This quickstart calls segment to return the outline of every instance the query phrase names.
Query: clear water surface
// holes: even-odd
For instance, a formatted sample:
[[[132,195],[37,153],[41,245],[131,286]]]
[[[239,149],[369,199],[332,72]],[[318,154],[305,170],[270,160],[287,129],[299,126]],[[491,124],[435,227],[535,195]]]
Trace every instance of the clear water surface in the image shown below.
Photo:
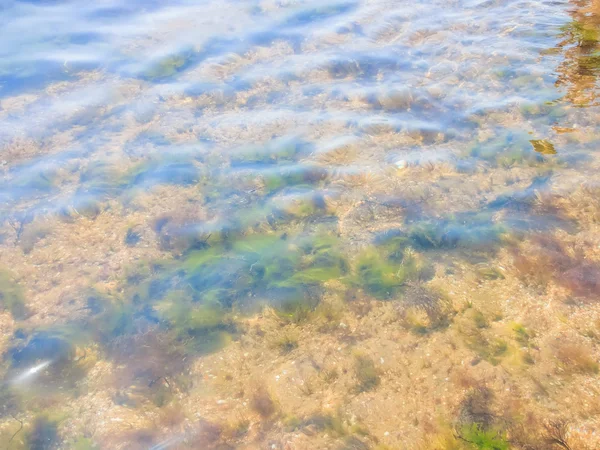
[[[600,211],[598,75],[600,68],[600,11],[596,2],[555,0],[347,1],[271,0],[132,0],[4,0],[0,5],[0,403],[0,442],[8,449],[165,449],[169,448],[382,449],[558,448],[551,438],[564,430],[572,448],[598,448],[598,358],[600,354]]]

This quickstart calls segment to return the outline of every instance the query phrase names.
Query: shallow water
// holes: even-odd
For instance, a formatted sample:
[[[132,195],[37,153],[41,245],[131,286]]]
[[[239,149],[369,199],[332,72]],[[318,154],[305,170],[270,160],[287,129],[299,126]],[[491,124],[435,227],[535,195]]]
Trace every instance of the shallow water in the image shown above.
[[[350,2],[275,1],[8,1],[0,6],[0,297],[0,377],[0,440],[12,449],[169,448],[385,449],[550,448],[558,426],[565,426],[573,449],[599,446],[598,361],[600,353],[600,227],[597,80],[600,64],[600,8],[593,2],[543,1],[405,1],[361,0]]]

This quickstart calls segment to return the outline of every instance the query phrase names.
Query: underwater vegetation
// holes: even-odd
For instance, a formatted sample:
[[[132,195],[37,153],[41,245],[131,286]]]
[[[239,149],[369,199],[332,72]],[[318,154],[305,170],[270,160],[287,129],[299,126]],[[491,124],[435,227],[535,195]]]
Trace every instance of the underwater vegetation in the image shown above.
[[[572,20],[560,28],[563,33],[563,36],[568,36],[580,47],[587,48],[594,47],[600,40],[600,30],[592,24],[576,20]]]
[[[334,237],[326,234],[292,236],[275,234],[255,235],[232,242],[230,249],[217,246],[205,250],[190,252],[184,263],[185,277],[195,294],[201,299],[217,298],[219,303],[226,306],[237,304],[241,306],[249,301],[267,303],[286,313],[304,305],[316,305],[314,297],[322,283],[343,276],[348,270],[347,263],[340,252],[339,243]]]
[[[499,432],[492,429],[484,430],[477,424],[471,424],[470,426],[466,426],[461,430],[460,437],[463,440],[471,444],[473,448],[481,450],[509,450],[510,446],[503,435]]]
[[[2,270],[0,272],[0,307],[6,310],[10,311],[15,320],[20,320],[27,317],[28,313],[22,288],[14,281],[12,276],[8,271]]]
[[[380,378],[379,373],[372,359],[365,355],[361,354],[356,354],[354,362],[354,372],[357,383],[354,390],[358,393],[369,391],[375,389],[380,383]]]
[[[352,11],[356,7],[356,3],[339,3],[336,4],[313,8],[302,10],[293,14],[285,20],[285,25],[292,26],[298,26],[310,24],[312,23],[329,19],[341,14]]]
[[[198,167],[189,161],[174,162],[162,161],[154,161],[141,164],[127,175],[133,185],[146,185],[167,184],[187,186],[195,184],[199,181],[201,175]]]
[[[401,311],[404,321],[408,328],[417,334],[423,335],[433,331],[444,329],[449,325],[455,313],[452,303],[445,295],[432,289],[426,288],[423,284],[417,283],[412,283],[405,289],[401,302]]]
[[[60,175],[56,167],[49,163],[39,163],[35,164],[24,164],[20,167],[13,169],[11,178],[5,177],[0,186],[0,195],[5,200],[17,201],[35,197],[39,195],[46,195],[56,191],[59,185]]]
[[[128,228],[128,229],[125,236],[124,241],[127,246],[134,246],[140,242],[141,238],[141,234],[138,232],[133,229],[135,228]]]
[[[488,251],[493,252],[503,242],[503,236],[508,230],[507,225],[494,219],[492,211],[483,211],[479,212],[469,212],[443,216],[436,220],[423,219],[407,225],[406,229],[386,231],[377,236],[374,243],[390,250],[396,259],[402,256],[402,251],[409,246],[424,252],[439,250],[463,249],[473,251]]]
[[[555,283],[568,289],[574,296],[592,299],[596,297],[600,286],[600,266],[596,263],[588,262],[580,250],[571,249],[552,237],[540,234],[532,236],[529,245],[523,245],[513,250],[514,266],[519,277],[529,285],[544,289],[551,283]]]
[[[160,82],[165,81],[182,71],[188,66],[190,65],[196,52],[192,49],[186,49],[172,55],[168,55],[154,62],[145,70],[141,74],[141,78],[149,81]]]
[[[497,416],[493,409],[495,401],[494,394],[491,390],[484,385],[475,385],[468,393],[463,400],[460,406],[460,411],[455,426],[455,435],[461,441],[468,444],[467,448],[483,450],[509,450],[511,447],[507,439],[506,426],[501,417]]]
[[[27,446],[32,450],[41,450],[52,449],[59,440],[58,431],[58,426],[59,420],[45,415],[41,415],[36,418],[28,431],[26,435]]]
[[[274,165],[284,165],[287,163],[293,163],[310,154],[313,149],[313,145],[309,142],[293,137],[287,137],[273,140],[262,145],[257,145],[232,151],[228,154],[231,167],[238,168],[248,166],[252,167],[259,164]]]
[[[106,195],[117,192],[124,187],[125,180],[121,179],[121,174],[115,166],[103,161],[89,163],[81,173],[79,179],[81,186],[80,190],[83,190],[91,195]]]
[[[315,166],[302,166],[285,167],[274,170],[264,170],[262,177],[262,182],[264,186],[264,191],[266,195],[271,194],[284,188],[291,187],[300,188],[304,187],[308,188],[317,186],[327,178],[328,174],[325,169]]]
[[[85,347],[89,340],[80,330],[74,329],[50,329],[29,334],[26,330],[18,330],[13,339],[12,344],[3,355],[3,359],[8,365],[7,379],[11,388],[14,392],[29,391],[38,393],[42,398],[46,395],[50,396],[63,390],[73,388],[79,380],[83,378],[96,361],[94,353],[89,347]]]
[[[235,323],[229,318],[230,312],[216,299],[217,295],[207,296],[197,300],[185,292],[179,291],[172,291],[155,305],[156,317],[164,325],[175,333],[180,340],[187,343],[189,348],[201,353],[207,353],[223,346],[227,342],[229,333],[235,333]]]
[[[353,281],[355,286],[362,288],[367,293],[377,298],[385,299],[395,296],[407,280],[412,276],[417,275],[410,268],[400,263],[391,261],[374,249],[369,249],[360,254],[357,260],[355,273]]]
[[[262,418],[267,418],[271,416],[275,413],[277,408],[275,401],[270,393],[265,386],[259,386],[252,395],[251,404],[252,409],[259,414]]]
[[[556,345],[555,354],[559,362],[559,368],[564,372],[568,374],[578,373],[581,374],[598,374],[600,366],[599,365],[592,355],[591,350],[584,345],[574,342],[562,342]]]
[[[552,144],[546,140],[531,140],[531,135],[523,131],[511,130],[507,130],[483,142],[476,143],[470,150],[470,155],[486,161],[496,166],[508,168],[517,165],[539,166],[549,162],[548,157],[557,153]]]
[[[10,367],[9,377],[16,379],[27,370],[43,365],[43,369],[35,383],[40,388],[60,388],[78,381],[95,362],[97,353],[121,367],[115,373],[115,381],[123,390],[114,401],[126,405],[137,405],[139,395],[159,406],[172,402],[174,389],[185,390],[188,383],[180,377],[186,366],[186,356],[210,353],[225,345],[239,333],[234,314],[254,311],[266,305],[273,307],[281,319],[292,322],[302,320],[319,305],[324,282],[341,278],[349,273],[349,265],[341,250],[339,240],[329,232],[297,234],[276,233],[246,236],[185,253],[179,260],[143,263],[129,270],[126,276],[127,283],[122,292],[109,294],[96,291],[85,293],[87,318],[62,329],[50,329],[33,333],[21,332],[3,357]],[[20,290],[10,283],[4,293],[7,306],[19,312]],[[292,335],[285,335],[277,345],[285,353],[293,350],[298,344]],[[131,385],[138,386],[133,393],[128,390]]]
[[[358,254],[354,262],[352,275],[348,281],[350,287],[363,289],[367,294],[379,299],[389,299],[394,297],[409,285],[423,281],[428,281],[433,274],[432,262],[414,250],[420,246],[422,250],[434,248],[440,242],[432,235],[437,232],[432,226],[424,232],[420,229],[412,228],[408,231],[396,230],[391,230],[381,234],[375,238],[374,244]]]
[[[415,226],[410,233],[410,237],[416,248],[425,250],[432,249],[445,249],[460,248],[483,249],[492,249],[501,242],[501,237],[506,229],[502,224],[492,222],[490,214],[481,213],[472,215],[460,215],[451,219],[442,220],[433,224],[427,223]]]
[[[556,206],[562,214],[578,222],[581,227],[586,227],[590,225],[600,223],[600,186],[596,183],[587,183],[580,186],[568,195],[553,199],[552,204]]]

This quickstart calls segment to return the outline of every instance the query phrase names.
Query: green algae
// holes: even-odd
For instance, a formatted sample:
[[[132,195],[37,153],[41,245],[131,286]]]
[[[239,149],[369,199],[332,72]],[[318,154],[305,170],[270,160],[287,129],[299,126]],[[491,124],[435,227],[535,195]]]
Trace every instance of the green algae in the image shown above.
[[[494,250],[501,242],[508,228],[503,223],[494,221],[492,210],[474,213],[465,213],[443,216],[435,221],[424,219],[409,225],[404,230],[397,230],[378,237],[375,243],[394,260],[399,261],[404,258],[404,251],[411,247],[423,252],[458,249],[478,251]]]
[[[279,350],[281,354],[286,354],[296,349],[299,345],[297,336],[291,333],[285,333],[280,336],[273,342],[273,346]]]
[[[196,303],[182,292],[174,291],[156,305],[158,316],[166,325],[169,330],[173,330],[178,339],[185,341],[188,349],[196,353],[209,353],[225,345],[228,341],[231,334],[235,332],[235,324],[218,301],[205,301],[201,303]]]
[[[442,330],[449,326],[456,312],[453,307],[451,301],[443,294],[421,283],[411,283],[403,292],[401,305],[404,312],[404,321],[410,330],[418,334],[423,335]]]
[[[386,217],[376,212],[354,228],[342,219],[339,228],[352,246],[351,250],[343,249],[337,236],[328,235],[325,244],[314,244],[315,237],[308,231],[318,219],[326,218],[328,208],[308,196],[330,180],[326,171],[305,167],[305,162],[298,163],[305,150],[297,145],[251,149],[243,155],[230,155],[221,146],[233,146],[240,141],[259,139],[269,134],[286,132],[288,127],[304,130],[301,123],[311,116],[310,107],[320,108],[319,119],[310,122],[310,135],[326,142],[331,135],[341,132],[362,133],[366,139],[357,146],[368,147],[364,166],[377,166],[375,161],[390,149],[404,147],[403,135],[421,119],[432,122],[441,121],[439,131],[447,136],[493,136],[495,131],[489,124],[496,120],[512,124],[516,127],[536,129],[540,136],[548,136],[546,128],[555,120],[551,115],[558,109],[532,100],[533,107],[525,106],[522,111],[528,123],[521,122],[524,118],[518,114],[518,98],[540,99],[538,80],[549,85],[554,82],[554,76],[538,75],[535,79],[529,73],[541,74],[545,67],[533,67],[533,56],[544,44],[549,28],[546,23],[535,27],[535,32],[518,27],[507,34],[512,39],[535,37],[535,46],[527,45],[502,60],[503,55],[492,55],[483,71],[469,63],[468,53],[474,48],[468,49],[454,66],[444,69],[445,62],[438,66],[421,61],[415,65],[407,60],[408,74],[422,69],[428,73],[422,86],[412,86],[408,95],[416,99],[412,111],[403,112],[405,98],[394,98],[383,108],[397,114],[388,114],[391,123],[399,122],[390,136],[369,136],[361,131],[361,122],[370,120],[371,112],[364,110],[364,100],[369,101],[373,86],[327,83],[302,86],[302,75],[293,68],[288,69],[295,74],[267,80],[269,85],[278,85],[286,104],[274,104],[266,110],[257,110],[257,120],[246,123],[246,115],[237,120],[240,105],[252,91],[270,89],[265,83],[252,81],[255,70],[249,65],[247,75],[239,64],[251,64],[270,55],[262,50],[255,52],[256,40],[275,41],[282,37],[284,46],[288,45],[287,32],[282,30],[259,37],[252,33],[247,43],[224,40],[222,53],[218,43],[215,59],[209,52],[206,66],[195,76],[217,75],[217,83],[232,92],[227,101],[217,101],[218,106],[215,111],[213,98],[203,117],[198,116],[193,125],[195,132],[206,133],[207,139],[214,139],[222,156],[214,161],[198,163],[199,159],[165,161],[164,168],[160,157],[149,163],[143,150],[136,154],[146,162],[123,178],[105,166],[91,167],[79,180],[92,194],[125,191],[133,185],[141,186],[138,192],[155,183],[198,187],[184,191],[192,193],[184,202],[196,202],[201,212],[177,222],[177,217],[164,230],[163,236],[185,234],[186,238],[176,244],[161,245],[160,250],[172,250],[170,263],[154,267],[150,263],[128,273],[121,283],[114,279],[122,275],[121,269],[113,270],[115,258],[124,261],[157,251],[144,232],[144,248],[116,249],[122,243],[125,228],[117,223],[118,242],[111,244],[110,253],[97,271],[87,272],[88,264],[82,264],[82,276],[89,276],[113,291],[111,295],[89,294],[82,309],[75,303],[64,309],[74,321],[84,321],[93,336],[90,342],[100,337],[99,343],[109,363],[104,368],[109,377],[122,366],[133,366],[131,372],[144,374],[130,377],[136,385],[147,385],[152,380],[152,387],[142,391],[157,405],[168,404],[171,398],[162,380],[154,381],[176,359],[195,360],[196,365],[185,366],[185,377],[196,383],[199,379],[198,368],[202,364],[194,356],[215,350],[242,331],[245,324],[236,324],[237,318],[264,305],[274,306],[281,319],[293,323],[322,318],[330,327],[331,336],[321,336],[320,341],[332,346],[338,343],[344,347],[366,338],[370,349],[379,354],[377,346],[387,345],[384,338],[388,330],[383,328],[381,336],[377,335],[377,326],[387,319],[380,312],[393,311],[394,321],[403,304],[418,311],[411,327],[416,334],[427,335],[446,321],[434,317],[441,311],[446,311],[443,300],[432,294],[434,287],[443,284],[456,293],[452,298],[460,299],[467,295],[472,283],[472,290],[492,288],[502,298],[502,292],[511,287],[518,291],[504,254],[493,264],[503,264],[508,270],[483,269],[476,272],[480,280],[474,280],[469,272],[474,267],[455,260],[466,253],[472,255],[481,250],[500,248],[503,232],[514,214],[529,220],[528,211],[523,208],[506,212],[508,203],[490,204],[486,213],[475,219],[459,214],[452,216],[441,210],[447,202],[449,210],[459,210],[485,208],[488,200],[503,192],[502,180],[505,176],[514,185],[522,186],[531,171],[526,167],[544,163],[557,151],[538,150],[532,134],[528,136],[497,137],[502,143],[496,146],[495,137],[483,143],[490,148],[477,149],[467,161],[474,169],[470,174],[460,173],[459,183],[447,180],[458,174],[438,171],[437,163],[431,167],[431,196],[427,195],[430,188],[415,187],[424,199],[411,209],[410,205],[395,217]],[[125,96],[128,105],[141,95],[157,104],[154,126],[169,135],[180,130],[171,127],[187,127],[184,122],[194,113],[184,104],[189,101],[196,109],[198,98],[181,98],[179,84],[147,92],[148,85],[141,84],[117,92],[118,97]],[[342,201],[340,210],[355,207],[355,202],[376,197],[383,191],[388,195],[404,200],[416,183],[429,184],[425,165],[416,165],[402,175],[405,179],[397,182],[393,177],[383,179],[391,182],[382,188],[374,182],[359,188],[341,188]],[[432,37],[430,32],[411,28],[407,41],[397,25],[398,17],[392,17],[393,23],[365,30],[366,35],[373,34],[373,42],[379,46],[388,41],[421,48],[420,55],[426,58],[444,38],[444,33]],[[505,344],[493,338],[492,331],[499,328],[501,324],[493,324],[473,307],[473,316],[467,316],[466,321],[481,333],[472,340],[472,348],[489,360],[496,362],[507,352]],[[336,65],[318,64],[317,70],[329,69],[332,76],[359,75],[373,67],[377,70],[379,85],[389,84],[385,63],[347,51]],[[172,208],[191,216],[189,205],[169,204],[162,194],[176,197],[183,192],[172,187],[161,191],[153,198],[144,197],[135,211],[137,219],[164,213],[161,208]],[[394,423],[382,424],[379,430],[389,429],[378,448],[388,443],[392,446],[402,440],[402,444],[410,447],[421,428],[432,429],[434,418],[429,414],[413,414],[412,432],[405,436],[394,429]],[[153,332],[168,346],[183,350],[156,365],[161,369],[151,369],[132,361],[146,347],[156,347],[156,343],[148,339]],[[171,55],[155,65],[144,75],[150,80],[169,79],[182,72],[193,60],[185,55]],[[243,420],[240,435],[248,433],[248,423],[253,423],[247,441],[222,444],[233,445],[260,445],[278,433],[278,416],[263,424]],[[342,290],[348,287],[360,290],[361,299],[342,313],[325,309],[331,296],[322,301],[323,293],[330,289],[344,299]],[[446,113],[459,105],[464,112],[482,106],[475,104],[481,95],[488,99],[480,128],[466,126],[461,117],[448,121]],[[391,223],[403,223],[403,235],[353,253],[354,249],[366,244],[362,239],[375,229],[384,229]],[[462,434],[477,448],[501,448],[493,441],[504,439],[503,435],[487,436],[488,428],[465,429]],[[173,142],[161,134],[141,136],[127,151],[136,145],[152,147],[161,152],[170,153]],[[454,335],[429,335],[427,346],[451,344],[448,352],[448,366],[456,368],[454,356],[466,350],[456,351]],[[217,393],[222,398],[231,398],[230,394],[237,395],[238,386],[247,384],[244,374],[231,369],[232,382]],[[408,343],[401,343],[408,359],[420,357],[426,339],[407,336]],[[119,143],[131,130],[124,119],[123,133],[105,138],[111,144],[100,148],[101,152],[107,151],[117,158],[119,154]],[[327,395],[347,392],[347,368],[344,352],[340,350],[340,379]],[[311,11],[293,17],[288,24],[299,25],[330,17],[328,12]],[[250,167],[246,192],[238,186],[235,171],[226,166],[229,156],[232,168],[256,165],[261,167]],[[362,31],[358,22],[336,28],[338,34],[334,38],[342,41]],[[52,294],[62,294],[63,283],[72,283],[72,271],[66,270],[53,280]],[[371,362],[364,376],[356,374],[358,378],[365,378],[365,383],[359,383],[359,390],[369,390],[378,383],[372,373],[375,364]],[[123,404],[140,407],[135,413],[155,421],[158,413],[149,409],[140,401],[132,400]],[[345,417],[336,417],[323,429],[334,430],[331,434],[336,438],[347,426]],[[529,348],[532,339],[528,330],[515,329],[510,337]],[[436,84],[441,93],[436,99],[419,100],[427,83]],[[271,121],[280,106],[299,114],[290,125],[285,118]],[[210,408],[211,420],[220,420],[233,414],[230,407]],[[433,408],[441,415],[451,412],[456,403],[437,401]],[[299,343],[288,336],[278,345],[283,353],[293,351]],[[250,53],[235,55],[236,62],[230,66],[227,51],[248,46]],[[337,115],[332,123],[329,109],[344,108],[343,102],[347,102],[353,113]],[[101,219],[128,219],[119,216],[130,212],[118,206]],[[84,384],[92,392],[105,386],[97,375]],[[416,145],[415,151],[454,151],[455,145],[450,141],[447,149]],[[62,314],[35,317],[31,325],[65,318]],[[500,75],[504,78],[501,83],[488,78],[500,64],[508,66]],[[354,422],[352,410],[356,405],[340,397],[341,407],[348,410],[348,421]],[[339,189],[338,180],[345,177],[346,167],[342,162],[339,172],[331,172],[336,184],[332,191]],[[598,40],[585,29],[576,31],[584,36],[580,39],[586,46]],[[131,228],[125,236],[125,245],[136,245],[139,237]],[[207,391],[206,403],[212,402],[213,387],[204,373],[207,382],[198,390]],[[480,379],[482,367],[471,368],[466,360],[463,369],[472,373],[476,382]],[[594,54],[580,60],[584,68],[594,68],[597,64]],[[302,346],[294,355],[303,358],[315,342],[310,335],[311,342]],[[373,311],[365,318],[362,311],[352,309],[359,303],[369,304]],[[565,155],[576,162],[586,155],[565,148]],[[348,439],[343,448],[366,448],[367,444]],[[521,59],[527,67],[511,68],[522,49],[526,57]],[[48,244],[47,255],[52,258],[65,256],[62,250],[52,254],[57,248]],[[98,430],[98,439],[104,434],[120,428],[117,423]],[[563,121],[588,125],[586,117],[573,116]],[[161,433],[176,433],[175,427],[156,423]],[[454,371],[449,377],[448,389],[458,391],[460,386],[456,384]],[[165,383],[171,383],[178,396],[183,397],[188,394],[172,381],[165,378]],[[372,299],[396,298],[402,302],[382,305]],[[477,80],[486,80],[491,93],[487,98]],[[71,437],[77,434],[77,422],[65,430],[65,435]],[[340,442],[329,442],[330,436],[323,436],[320,445],[334,447]],[[272,417],[274,412],[259,407],[254,408],[264,417]],[[403,391],[402,380],[390,379],[393,388]],[[420,283],[432,277],[434,260],[437,276],[432,284]],[[410,380],[416,392],[425,387],[419,380]],[[409,133],[411,138],[437,134],[426,130],[422,133]],[[212,165],[217,175],[205,176],[204,167]],[[496,91],[513,84],[507,98]],[[311,322],[301,331],[304,336],[315,331]],[[496,388],[502,384],[487,377],[482,381]],[[191,396],[181,408],[191,408],[197,399]],[[493,31],[483,23],[474,34]],[[186,130],[176,139],[183,142],[193,130]],[[251,333],[249,340],[260,347],[262,341]],[[320,392],[311,399],[315,405],[306,402],[306,410],[316,405]],[[293,43],[290,37],[290,46],[299,45],[293,52],[302,53],[305,46]],[[316,351],[314,364],[322,364],[321,353]],[[26,260],[34,263],[39,260],[37,251]],[[300,419],[287,423],[295,429],[300,427]],[[312,428],[298,431],[310,437],[314,432]],[[403,71],[396,71],[391,78],[402,78]],[[131,427],[152,427],[137,421]],[[61,143],[61,139],[48,139],[53,146]],[[154,360],[155,353],[144,353],[148,360]],[[88,439],[82,439],[81,448],[88,448]],[[413,344],[420,347],[417,353],[411,354]],[[419,292],[413,292],[414,284],[424,288]],[[429,396],[424,396],[425,410],[429,405]],[[542,212],[535,219],[547,222]],[[487,256],[481,253],[476,254],[479,262]],[[249,392],[242,392],[239,398],[249,398]],[[403,330],[392,330],[394,339]],[[131,358],[114,356],[120,351]],[[434,359],[432,373],[439,372]],[[393,370],[385,377],[397,378]],[[502,284],[502,273],[506,274],[507,282]],[[284,407],[287,393],[281,393]],[[132,348],[128,354],[123,350],[125,346]],[[447,86],[445,79],[456,79]],[[95,422],[84,415],[81,420]],[[367,395],[384,395],[387,387],[380,394],[372,393]],[[519,96],[514,96],[514,88],[518,88]],[[12,114],[9,100],[7,113]],[[507,219],[507,225],[496,223]],[[331,362],[330,352],[324,355]],[[357,164],[362,164],[364,159],[358,158]],[[475,42],[470,37],[463,42]],[[510,173],[499,168],[511,168]],[[437,177],[447,178],[438,183]],[[297,328],[286,324],[285,329]],[[567,145],[562,137],[558,142]],[[450,84],[457,89],[446,89]],[[522,387],[527,394],[526,382]],[[442,99],[447,93],[449,101]],[[32,282],[37,283],[34,272]],[[377,446],[375,438],[370,444]],[[247,345],[245,338],[240,344]],[[264,317],[265,322],[273,318]],[[237,349],[230,355],[236,356]],[[216,67],[222,61],[224,66]],[[124,397],[133,395],[126,392]],[[499,110],[495,116],[493,109]],[[483,185],[477,185],[483,179]]]
[[[0,269],[0,307],[9,311],[13,316],[15,320],[20,320],[26,318],[28,314],[28,310],[26,306],[24,294],[22,288],[14,281],[13,276],[8,272]]]
[[[29,433],[28,432],[27,441],[28,445],[31,450],[39,450],[52,449],[59,439],[58,430],[58,421],[49,418],[45,416],[41,416],[36,418]]]
[[[528,329],[521,324],[516,323],[513,327],[513,331],[515,336],[516,341],[523,347],[528,348],[531,346],[531,339],[535,338],[536,333],[533,331]]]
[[[590,47],[596,45],[600,40],[600,30],[591,23],[581,22],[583,21],[573,20],[561,27],[561,31],[566,35],[571,36],[571,39],[576,42],[579,47]]]
[[[507,168],[520,165],[533,166],[543,165],[546,161],[543,154],[534,150],[531,141],[531,137],[528,133],[521,131],[508,129],[500,133],[496,136],[485,141],[476,143],[470,150],[470,155],[487,161],[495,166]]]
[[[465,335],[465,342],[469,348],[477,354],[481,358],[493,365],[498,365],[509,349],[508,344],[504,339],[493,337],[487,337],[480,329],[476,329],[466,332],[463,331]]]
[[[401,265],[390,262],[376,250],[370,249],[363,252],[357,259],[353,284],[364,289],[369,294],[377,298],[385,299],[394,296],[403,285],[406,280],[406,274]]]
[[[485,266],[477,268],[477,273],[482,279],[489,280],[496,280],[505,278],[504,274],[497,268],[493,267]]]
[[[472,448],[480,450],[508,450],[511,448],[509,443],[506,439],[504,433],[491,429],[485,429],[478,424],[472,424],[468,425],[465,425],[461,431],[460,436],[462,439],[470,444]]]
[[[282,319],[297,323],[308,317],[318,304],[324,283],[345,276],[349,268],[340,248],[338,239],[324,232],[311,235],[295,235],[269,233],[249,236],[187,252],[181,260],[168,262],[143,262],[126,272],[127,284],[122,294],[115,296],[91,293],[90,316],[85,329],[105,346],[110,346],[113,339],[137,335],[140,321],[158,326],[167,340],[173,340],[173,345],[183,344],[187,353],[202,354],[211,352],[226,344],[238,333],[234,317],[239,311],[253,311],[265,305],[273,306]]]
[[[379,372],[375,366],[375,364],[372,359],[365,355],[357,354],[354,361],[354,372],[357,382],[354,390],[358,393],[367,392],[375,389],[380,383],[380,379]]]
[[[392,233],[391,235],[376,239],[376,245],[364,249],[357,257],[353,265],[352,275],[347,281],[350,287],[363,289],[367,293],[378,299],[389,299],[395,297],[408,283],[421,281],[431,278],[432,268],[429,262],[416,252],[411,245],[417,241],[412,234],[408,236],[404,233]]]
[[[117,193],[125,187],[125,182],[119,170],[114,166],[104,161],[96,161],[89,164],[80,174],[80,183],[84,185],[87,191],[91,191],[92,193],[103,194]]]
[[[254,296],[265,299],[269,303],[286,310],[292,305],[303,304],[309,297],[311,288],[317,288],[326,282],[344,275],[348,269],[347,264],[340,252],[336,241],[325,235],[318,235],[310,237],[299,236],[294,238],[287,235],[268,234],[254,236],[234,241],[230,249],[219,246],[200,251],[191,252],[183,264],[188,282],[201,298],[219,288],[221,299],[234,296],[226,302],[230,304]]]
[[[99,450],[99,447],[95,445],[92,439],[82,436],[74,440],[70,448],[73,450]]]
[[[255,146],[243,149],[233,152],[230,156],[230,163],[232,167],[260,164],[261,165],[279,165],[296,162],[301,157],[307,154],[311,146],[308,142],[293,138],[287,138],[283,139],[278,139],[261,146]]]
[[[319,167],[305,166],[296,166],[294,167],[286,167],[276,170],[265,171],[262,177],[264,187],[265,195],[270,195],[284,188],[290,187],[294,187],[298,189],[304,188],[308,189],[321,184],[328,176],[327,171]]]
[[[55,169],[49,168],[51,169],[40,169],[29,171],[14,183],[15,188],[24,190],[28,190],[40,192],[50,192],[56,187],[58,180],[58,174]]]
[[[195,52],[191,49],[186,49],[186,50],[170,55],[164,57],[155,62],[141,74],[142,78],[151,81],[164,81],[174,76],[183,70],[192,62]]]

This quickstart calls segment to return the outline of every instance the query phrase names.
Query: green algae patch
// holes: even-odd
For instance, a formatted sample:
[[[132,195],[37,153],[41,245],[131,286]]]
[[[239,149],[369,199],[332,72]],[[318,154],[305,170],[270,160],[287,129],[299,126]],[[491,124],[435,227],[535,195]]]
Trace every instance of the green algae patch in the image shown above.
[[[215,300],[196,303],[184,292],[174,291],[156,305],[156,310],[161,321],[165,323],[169,329],[173,331],[178,339],[184,341],[191,350],[200,353],[208,353],[223,347],[229,340],[230,334],[235,332],[235,324],[230,318],[227,311]]]
[[[6,271],[0,270],[0,307],[10,312],[15,320],[20,320],[26,318],[28,314],[28,311],[25,302],[23,291],[19,285],[14,280],[11,274]]]
[[[37,169],[31,170],[15,181],[15,187],[27,191],[33,191],[43,193],[51,192],[57,186],[58,180],[58,175],[56,170],[52,168],[47,169]]]
[[[192,61],[194,55],[194,51],[190,49],[174,54],[166,56],[152,64],[149,68],[142,73],[142,78],[151,81],[164,81],[174,76],[185,69]]]
[[[73,450],[99,450],[99,447],[95,445],[91,438],[84,437],[82,436],[78,438],[71,444]]]
[[[574,20],[560,27],[564,36],[570,36],[572,41],[583,47],[588,47],[596,45],[600,40],[600,31],[592,23],[588,23],[576,20]]]
[[[500,223],[494,223],[491,212],[471,215],[458,215],[454,217],[449,217],[436,222],[425,222],[414,226],[409,233],[410,238],[415,248],[423,250],[445,250],[457,248],[480,250],[493,249],[501,242],[501,238],[507,228]]]
[[[539,166],[547,163],[547,156],[557,153],[546,153],[538,151],[536,147],[543,147],[545,152],[551,152],[550,147],[539,143],[544,141],[539,141],[531,140],[531,136],[526,132],[513,130],[505,130],[496,136],[485,141],[476,143],[470,150],[470,156],[476,157],[484,160],[490,163],[494,166],[508,168],[516,166]],[[533,142],[537,142],[534,146]]]
[[[400,264],[395,264],[389,261],[384,257],[375,249],[369,249],[362,253],[359,257],[356,263],[355,275],[353,281],[358,286],[362,288],[369,294],[377,298],[385,299],[394,295],[402,286],[406,279],[406,275]]]
[[[37,415],[29,425],[24,430],[24,436],[25,448],[32,450],[50,450],[56,448],[61,442],[61,438],[59,432],[59,426],[67,417],[64,413],[60,413],[55,411],[49,411]]]
[[[472,448],[480,450],[508,450],[511,448],[503,433],[492,429],[485,429],[480,425],[475,423],[470,425],[465,425],[461,431],[460,435],[461,439],[471,444]]]
[[[421,283],[412,283],[404,289],[401,308],[404,325],[415,334],[422,335],[445,329],[451,323],[452,319],[456,312],[453,307],[452,303],[446,296],[441,293],[426,287]]]
[[[230,305],[245,301],[249,298],[259,297],[275,307],[286,311],[293,305],[293,309],[310,300],[313,290],[329,280],[341,277],[348,271],[347,262],[340,252],[337,241],[333,238],[325,235],[291,237],[287,235],[268,234],[251,236],[233,242],[230,247],[218,246],[190,253],[183,264],[188,282],[201,300],[218,291],[219,302]]]
[[[406,229],[389,231],[376,238],[375,244],[394,261],[403,261],[405,250],[411,247],[423,252],[459,249],[478,251],[494,250],[498,247],[507,231],[507,226],[500,222],[496,222],[491,211],[475,213],[464,213],[444,216],[436,220],[430,220],[426,219],[407,226]]]
[[[374,361],[366,355],[356,354],[354,362],[354,373],[357,383],[355,387],[356,393],[371,391],[380,385],[380,379],[379,372],[375,366]]]
[[[288,163],[293,163],[303,156],[309,153],[312,144],[302,140],[293,138],[285,138],[283,139],[277,139],[262,146],[254,146],[233,152],[230,156],[230,163],[232,167],[260,164],[263,165],[280,165]]]
[[[493,337],[489,338],[480,330],[476,329],[468,332],[463,331],[466,345],[481,358],[487,361],[494,366],[500,364],[500,363],[509,350],[508,344],[504,339]]]
[[[285,322],[296,323],[309,318],[319,303],[324,285],[331,280],[342,278],[349,272],[349,266],[341,251],[338,238],[325,232],[311,234],[263,233],[209,243],[202,249],[188,251],[178,260],[163,262],[142,262],[128,271],[125,276],[126,285],[120,294],[113,296],[97,293],[90,294],[90,317],[86,324],[86,330],[112,354],[115,341],[136,339],[143,327],[153,327],[174,347],[181,348],[185,354],[204,354],[217,350],[228,343],[238,332],[235,315],[241,312],[255,311],[265,306],[273,307],[277,315]]]
[[[408,245],[409,241],[399,235],[388,240],[381,240],[378,245],[367,248],[360,253],[353,264],[352,274],[347,281],[351,287],[361,289],[368,294],[378,299],[389,299],[395,297],[408,282],[421,280],[428,277],[431,269],[428,263]]]
[[[320,184],[327,179],[328,173],[325,169],[316,166],[302,165],[296,166],[287,166],[271,170],[265,171],[262,177],[264,187],[264,191],[266,195],[274,193],[282,189],[290,187],[311,189],[313,187]]]
[[[190,304],[184,300],[179,292],[173,292],[156,307],[160,317],[172,324],[175,324],[189,332],[200,333],[213,330],[222,326],[225,316],[225,314],[221,306],[218,302],[207,302],[198,306]]]
[[[536,334],[535,332],[518,323],[515,323],[512,328],[514,335],[516,341],[523,347],[527,348],[531,347],[531,339],[535,338]]]
[[[80,183],[85,186],[86,190],[96,194],[112,194],[120,192],[124,188],[126,187],[126,181],[117,167],[106,162],[102,161],[97,161],[89,164],[80,174]]]

